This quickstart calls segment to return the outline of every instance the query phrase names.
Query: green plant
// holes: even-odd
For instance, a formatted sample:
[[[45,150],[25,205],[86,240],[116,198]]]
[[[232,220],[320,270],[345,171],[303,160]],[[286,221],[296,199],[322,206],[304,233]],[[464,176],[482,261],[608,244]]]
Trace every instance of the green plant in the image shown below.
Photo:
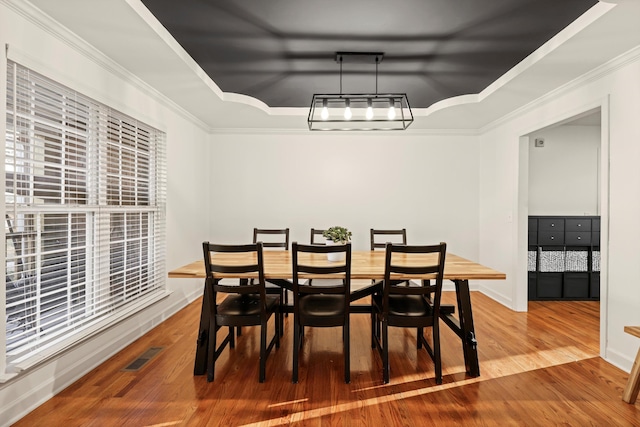
[[[335,226],[329,228],[322,233],[323,237],[333,241],[333,242],[338,243],[344,244],[351,240],[352,233],[347,229],[343,227],[339,226]]]

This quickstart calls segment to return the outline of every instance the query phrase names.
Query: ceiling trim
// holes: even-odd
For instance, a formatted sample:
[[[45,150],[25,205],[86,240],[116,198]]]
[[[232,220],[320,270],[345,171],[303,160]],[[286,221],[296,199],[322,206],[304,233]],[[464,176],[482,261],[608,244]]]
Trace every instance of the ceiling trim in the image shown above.
[[[612,73],[617,70],[634,62],[640,61],[640,46],[635,48],[584,74],[578,78],[558,88],[551,91],[539,98],[490,123],[479,129],[479,134],[483,134],[496,128],[514,119],[540,107],[555,99]]]
[[[307,128],[303,129],[253,128],[216,128],[209,131],[213,135],[223,135],[227,134],[234,135],[270,135],[274,134],[299,135],[320,135],[324,134],[339,135],[391,135],[395,138],[400,137],[430,136],[439,135],[462,136],[480,136],[479,129],[408,129],[396,132],[392,131],[382,131],[378,132],[366,131],[341,131],[311,132]]]
[[[210,126],[176,103],[94,47],[93,46],[29,2],[17,0],[0,0],[1,3],[44,31],[62,42],[70,48],[101,67],[106,71],[130,84],[157,102],[172,110],[185,119],[192,122],[204,131],[210,131]],[[109,95],[102,92],[91,91],[87,95],[98,98],[97,100],[109,105],[119,104],[117,99],[109,98]],[[38,63],[37,59],[10,43],[9,50],[14,52],[31,63]],[[156,124],[147,123],[156,127],[161,127],[162,123]],[[76,88],[82,90],[81,85],[75,84]],[[141,111],[136,111],[134,115],[140,115]],[[46,67],[49,71],[52,67]],[[30,64],[21,64],[27,66]]]

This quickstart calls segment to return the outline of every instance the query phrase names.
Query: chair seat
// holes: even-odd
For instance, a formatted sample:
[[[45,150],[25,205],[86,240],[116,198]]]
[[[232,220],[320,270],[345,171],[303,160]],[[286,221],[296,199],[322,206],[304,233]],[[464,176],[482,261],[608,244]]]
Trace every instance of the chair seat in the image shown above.
[[[218,306],[217,313],[218,316],[239,316],[246,317],[255,316],[260,317],[260,295],[256,294],[249,294],[245,295],[228,295],[223,302]],[[279,296],[269,296],[266,299],[267,312],[275,311],[278,304]]]
[[[345,300],[343,295],[335,294],[311,294],[300,297],[299,307],[300,313],[302,317],[308,316],[316,318],[343,318],[345,310]]]
[[[433,307],[420,295],[398,295],[391,294],[389,297],[389,316],[420,317],[425,317],[433,315]],[[382,307],[382,295],[374,295],[374,303],[380,307]]]

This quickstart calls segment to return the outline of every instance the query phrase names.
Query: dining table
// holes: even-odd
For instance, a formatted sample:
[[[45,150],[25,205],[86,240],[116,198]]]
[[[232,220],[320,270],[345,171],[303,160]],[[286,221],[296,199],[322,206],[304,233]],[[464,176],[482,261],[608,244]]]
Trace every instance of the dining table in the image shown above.
[[[448,252],[445,259],[444,278],[453,282],[456,295],[456,304],[448,309],[441,310],[440,318],[461,339],[467,375],[478,378],[480,372],[469,284],[469,280],[506,280],[506,274]],[[370,313],[370,306],[354,304],[359,300],[381,290],[385,272],[385,251],[357,251],[352,251],[350,278],[351,282],[350,300],[353,308],[352,313]],[[263,254],[265,281],[292,291],[292,259],[291,252],[287,250],[265,250]],[[208,296],[209,289],[205,285],[202,303],[194,367],[194,375],[203,375],[206,371],[210,318],[211,309]],[[198,260],[168,272],[168,278],[189,278],[206,279],[204,260]],[[212,256],[212,263],[224,265],[244,265],[256,263],[255,254],[239,253],[217,253]],[[427,265],[433,262],[433,254],[410,254],[399,255],[393,259],[394,265]],[[319,266],[332,264],[324,254],[300,254],[299,263]],[[426,280],[433,279],[435,275],[412,275],[394,274],[390,280]],[[224,279],[228,278],[257,279],[257,274],[216,273],[214,277]],[[334,276],[321,275],[323,279],[339,279],[345,277],[338,274]],[[299,276],[303,279],[311,279],[319,277],[309,274]]]

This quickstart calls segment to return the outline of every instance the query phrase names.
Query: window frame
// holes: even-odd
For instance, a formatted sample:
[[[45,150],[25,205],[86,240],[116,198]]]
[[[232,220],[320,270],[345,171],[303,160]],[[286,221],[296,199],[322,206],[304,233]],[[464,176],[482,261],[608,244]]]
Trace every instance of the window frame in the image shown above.
[[[135,313],[166,295],[166,134],[108,106],[79,93],[9,59],[7,65],[5,153],[5,302],[0,323],[5,325],[3,352],[6,373],[19,372],[103,330],[114,323]],[[11,320],[9,310],[20,304],[9,300],[7,288],[9,276],[18,259],[15,245],[17,233],[21,233],[22,245],[26,242],[33,248],[31,273],[37,289],[34,299],[37,314],[43,316],[42,299],[38,292],[42,291],[43,258],[50,256],[56,263],[54,269],[65,265],[67,303],[55,302],[54,309],[68,312],[60,316],[70,323],[56,331],[34,326],[34,339],[23,338],[23,345],[16,348],[7,335]],[[60,225],[52,229],[50,246],[46,246],[48,232],[43,230],[47,219],[61,218],[68,216],[65,236]],[[123,223],[123,237],[114,250],[112,218],[132,219]],[[66,115],[64,96],[73,97],[67,104],[77,103],[87,108],[78,116]],[[18,186],[18,164],[27,165],[33,171],[40,167],[41,174],[32,171],[22,187]],[[109,148],[118,148],[117,173],[107,173]],[[82,300],[84,315],[75,320],[73,296]],[[32,76],[44,90],[40,93],[32,87],[19,87],[23,80],[30,82]],[[113,287],[114,273],[124,276],[122,290]],[[118,177],[118,185],[110,187],[118,197],[109,197],[109,177]],[[23,97],[34,103],[20,112],[18,104]],[[15,159],[20,148],[25,158],[24,163]],[[82,279],[79,285],[73,283],[74,272]],[[33,216],[31,230],[23,219]],[[9,258],[9,241],[13,246],[14,258]],[[85,218],[84,229],[77,228],[81,217]],[[51,141],[44,137],[44,129],[52,134]],[[19,317],[27,324],[28,315]],[[61,188],[55,189],[56,177]],[[64,279],[59,271],[56,280]],[[46,90],[52,90],[51,101]],[[28,135],[19,135],[26,128]],[[122,267],[113,261],[122,260]],[[44,249],[60,246],[48,252]],[[62,100],[57,105],[56,95]]]

